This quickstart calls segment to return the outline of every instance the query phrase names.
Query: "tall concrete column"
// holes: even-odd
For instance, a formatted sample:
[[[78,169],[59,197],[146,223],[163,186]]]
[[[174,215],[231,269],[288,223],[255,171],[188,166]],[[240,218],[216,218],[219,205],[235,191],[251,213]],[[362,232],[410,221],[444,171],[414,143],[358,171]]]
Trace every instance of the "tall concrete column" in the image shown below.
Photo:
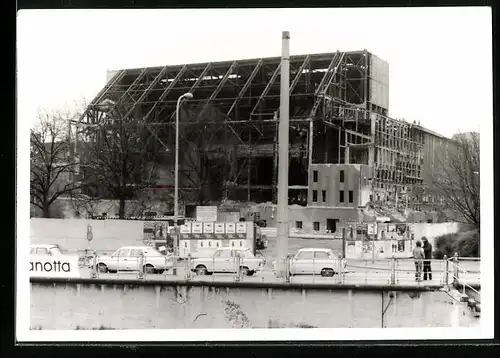
[[[278,255],[278,276],[284,277],[285,272],[285,259],[288,253],[288,238],[289,234],[288,211],[288,197],[289,143],[289,69],[290,62],[289,55],[289,42],[290,36],[288,31],[283,31],[282,36],[281,79],[279,129],[278,145],[279,155],[278,161],[279,165],[278,170],[277,223]]]

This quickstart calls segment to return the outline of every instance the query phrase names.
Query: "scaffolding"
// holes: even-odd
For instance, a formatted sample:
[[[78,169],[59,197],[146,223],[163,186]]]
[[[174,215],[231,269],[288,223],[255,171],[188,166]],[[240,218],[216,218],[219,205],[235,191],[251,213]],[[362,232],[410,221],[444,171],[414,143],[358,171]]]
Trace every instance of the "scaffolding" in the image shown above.
[[[155,161],[166,168],[172,168],[176,104],[178,97],[190,91],[195,98],[184,104],[180,114],[181,138],[181,152],[186,153],[201,145],[194,133],[212,133],[204,139],[209,163],[222,162],[221,166],[211,165],[221,173],[209,173],[210,183],[221,188],[211,192],[214,202],[223,198],[260,202],[277,200],[277,141],[280,92],[280,57],[258,59],[119,70],[92,101],[75,125],[77,134],[75,141],[99,141],[98,132],[113,131],[115,121],[119,119],[142,133],[144,146],[154,155]],[[388,65],[364,49],[360,51],[290,56],[290,165],[289,186],[298,192],[308,189],[309,166],[314,163],[363,163],[374,167],[375,184],[390,182],[409,185],[421,182],[422,151],[424,136],[422,128],[388,117]],[[190,188],[181,169],[180,185],[185,191],[201,189],[195,185]],[[150,182],[157,186],[162,178],[151,174]],[[186,169],[188,158],[180,158],[180,167]]]

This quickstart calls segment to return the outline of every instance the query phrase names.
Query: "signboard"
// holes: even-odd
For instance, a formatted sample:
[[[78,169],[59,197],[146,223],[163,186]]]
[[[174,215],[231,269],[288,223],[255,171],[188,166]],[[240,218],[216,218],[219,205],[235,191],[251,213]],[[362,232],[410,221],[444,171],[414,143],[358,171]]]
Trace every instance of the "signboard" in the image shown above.
[[[389,237],[387,235],[388,233],[388,224],[386,223],[378,223],[377,228],[377,236],[379,240],[385,240]]]
[[[377,233],[377,224],[376,222],[374,223],[368,223],[368,227],[367,229],[368,235],[376,235]]]
[[[346,241],[346,258],[351,259],[363,259],[367,260],[374,259],[386,259],[390,258],[394,255],[396,257],[411,257],[411,249],[409,240],[392,240],[362,241],[359,240],[355,241]]]
[[[143,241],[146,242],[152,240],[165,240],[167,234],[172,227],[169,227],[167,222],[161,221],[144,221],[143,224]]]
[[[185,224],[180,226],[180,230],[181,234],[190,234],[191,232],[191,222],[186,222]]]
[[[214,223],[210,223],[207,222],[203,223],[203,233],[208,234],[213,234],[214,232]]]
[[[236,232],[236,227],[235,223],[227,223],[225,224],[226,234],[235,234]]]
[[[356,240],[356,231],[355,224],[351,223],[347,223],[346,228],[346,239],[349,240]]]
[[[217,221],[217,206],[197,206],[196,209],[196,221],[203,222],[213,222]]]
[[[76,278],[80,277],[79,264],[79,256],[67,255],[52,256],[46,255],[31,255],[30,260],[30,277],[43,277],[54,278],[58,277],[67,278]]]
[[[195,234],[202,234],[203,232],[203,223],[201,222],[193,222],[192,225],[192,233]]]
[[[246,234],[246,231],[247,227],[246,222],[237,222],[236,225],[236,233],[239,234]]]
[[[225,224],[223,223],[215,223],[214,226],[214,230],[215,234],[224,234],[225,232]]]

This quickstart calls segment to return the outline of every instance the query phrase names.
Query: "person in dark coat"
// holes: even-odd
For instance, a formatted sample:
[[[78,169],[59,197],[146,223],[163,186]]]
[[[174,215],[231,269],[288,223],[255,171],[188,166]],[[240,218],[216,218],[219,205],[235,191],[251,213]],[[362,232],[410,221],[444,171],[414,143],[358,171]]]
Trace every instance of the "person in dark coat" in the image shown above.
[[[423,271],[423,280],[432,280],[431,260],[432,258],[432,246],[428,241],[426,237],[422,237],[424,254]]]
[[[414,257],[416,271],[415,272],[415,279],[416,281],[420,281],[422,277],[421,276],[423,264],[423,259],[425,259],[424,252],[422,247],[422,243],[419,241],[416,242],[416,247],[414,247],[412,251],[413,253],[413,259]]]

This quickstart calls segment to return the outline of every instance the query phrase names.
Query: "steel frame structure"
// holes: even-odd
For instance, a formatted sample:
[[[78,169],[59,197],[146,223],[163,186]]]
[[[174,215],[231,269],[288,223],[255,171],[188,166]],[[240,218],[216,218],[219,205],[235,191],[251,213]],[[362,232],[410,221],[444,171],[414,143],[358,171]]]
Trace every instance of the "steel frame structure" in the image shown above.
[[[215,125],[224,133],[221,144],[227,151],[228,165],[233,167],[232,178],[224,178],[224,182],[232,182],[231,192],[240,192],[234,197],[238,200],[268,201],[276,199],[277,142],[280,84],[280,57],[119,70],[98,94],[75,124],[77,133],[75,143],[81,140],[96,140],[96,129],[114,130],[112,124],[116,117],[144,129],[144,145],[156,153],[160,147],[170,152],[173,146],[175,109],[177,98],[185,92],[193,93],[194,99],[183,105],[197,112],[196,120],[180,120],[183,127]],[[293,134],[290,138],[290,155],[295,161],[290,170],[290,186],[307,190],[309,166],[313,163],[366,163],[374,168],[374,183],[390,182],[410,185],[422,182],[421,163],[425,128],[387,117],[387,109],[371,103],[371,52],[361,51],[290,56],[290,124]],[[272,162],[271,168],[267,167],[255,175],[265,161]],[[217,116],[206,116],[208,110],[216,111]],[[163,165],[172,166],[168,158],[163,158]],[[260,180],[258,176],[266,176],[266,180]]]

